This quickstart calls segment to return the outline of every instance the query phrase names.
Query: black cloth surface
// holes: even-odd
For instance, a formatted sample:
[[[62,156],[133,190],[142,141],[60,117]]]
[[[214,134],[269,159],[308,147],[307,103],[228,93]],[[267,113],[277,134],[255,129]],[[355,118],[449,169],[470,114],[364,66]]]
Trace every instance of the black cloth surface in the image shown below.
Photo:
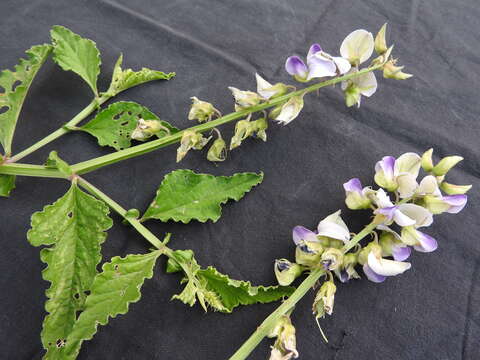
[[[346,107],[339,87],[322,89],[319,96],[309,95],[300,117],[286,127],[272,125],[268,130],[268,143],[251,140],[229,154],[228,160],[218,166],[205,160],[205,153],[192,152],[177,166],[173,146],[90,173],[85,177],[125,207],[146,209],[164,175],[178,167],[225,176],[241,171],[265,171],[265,181],[238,203],[228,203],[219,222],[181,224],[150,221],[147,226],[159,236],[171,231],[173,249],[193,249],[201,265],[214,265],[223,273],[258,284],[274,284],[273,259],[295,257],[290,229],[299,223],[314,229],[319,220],[340,208],[352,231],[359,231],[368,220],[367,213],[345,210],[342,182],[358,176],[364,184],[373,184],[374,164],[383,156],[435,149],[435,158],[453,154],[463,155],[466,160],[449,173],[449,183],[474,184],[467,207],[459,215],[438,215],[428,233],[439,240],[439,250],[430,254],[413,254],[412,269],[379,285],[363,279],[339,286],[333,315],[321,321],[331,343],[324,344],[311,313],[312,291],[298,305],[293,316],[301,359],[480,359],[480,228],[478,224],[480,175],[479,68],[480,7],[477,0],[385,1],[287,1],[133,1],[129,0],[33,1],[0,1],[0,68],[12,68],[25,49],[49,41],[49,27],[59,23],[96,42],[103,56],[99,88],[106,89],[116,57],[123,52],[125,66],[138,69],[143,66],[178,73],[174,81],[151,83],[125,92],[117,100],[136,100],[179,128],[193,125],[186,118],[192,95],[211,102],[225,114],[234,108],[228,85],[255,91],[255,71],[270,81],[292,82],[284,70],[285,57],[295,53],[304,56],[311,43],[318,41],[327,52],[337,55],[341,40],[354,29],[364,28],[375,33],[385,21],[389,23],[389,38],[395,45],[394,54],[414,77],[403,82],[379,78],[378,92],[362,102],[361,109]],[[236,308],[233,314],[206,313],[198,306],[191,308],[169,298],[180,291],[180,275],[165,275],[163,258],[156,266],[154,278],[144,283],[142,300],[131,306],[128,314],[112,320],[84,345],[79,359],[227,359],[279,303]],[[10,199],[0,199],[0,241],[0,333],[0,359],[40,359],[43,353],[40,338],[47,284],[42,278],[39,251],[25,241],[31,214],[60,197],[69,185],[61,180],[20,177]],[[27,98],[14,141],[15,153],[50,133],[81,110],[91,100],[90,88],[75,74],[63,71],[49,59],[38,75]],[[57,150],[66,161],[74,163],[111,152],[85,133],[73,133],[50,144],[21,162],[43,163],[50,150]],[[119,217],[113,214],[115,223],[103,247],[104,261],[116,255],[147,252],[149,245],[133,229],[122,225]],[[271,341],[265,339],[249,358],[267,359]],[[232,133],[233,124],[222,127],[224,137]]]

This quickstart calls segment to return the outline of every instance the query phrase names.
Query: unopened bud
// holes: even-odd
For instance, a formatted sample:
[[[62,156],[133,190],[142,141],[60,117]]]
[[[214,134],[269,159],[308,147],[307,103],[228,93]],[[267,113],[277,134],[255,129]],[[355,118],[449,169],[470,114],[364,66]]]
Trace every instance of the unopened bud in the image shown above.
[[[377,34],[375,38],[374,45],[375,51],[380,55],[384,54],[387,50],[388,48],[386,42],[386,31],[387,23],[385,23],[381,28]]]
[[[402,72],[403,67],[405,66],[396,66],[396,60],[392,59],[387,61],[383,67],[383,74],[384,78],[387,78],[399,80],[404,80],[409,78],[413,76],[414,75]]]
[[[455,195],[464,194],[468,192],[471,189],[472,185],[459,185],[451,184],[446,182],[442,182],[440,186],[441,190],[443,190],[446,194],[451,195]]]
[[[421,159],[421,165],[424,171],[429,172],[431,172],[432,171],[434,166],[432,160],[433,148],[430,149],[424,152]]]
[[[435,165],[432,171],[434,175],[438,176],[442,176],[447,174],[449,170],[450,170],[457,164],[464,159],[462,158],[464,157],[456,156],[449,156],[444,158],[436,165]]]

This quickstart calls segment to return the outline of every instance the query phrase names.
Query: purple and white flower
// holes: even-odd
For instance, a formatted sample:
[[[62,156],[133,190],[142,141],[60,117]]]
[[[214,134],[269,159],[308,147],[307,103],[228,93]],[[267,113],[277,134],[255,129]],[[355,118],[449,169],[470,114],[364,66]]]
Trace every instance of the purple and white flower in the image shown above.
[[[286,60],[285,69],[290,75],[294,76],[297,81],[305,82],[315,78],[336,76],[338,74],[343,74],[349,71],[351,66],[347,59],[340,57],[334,57],[323,51],[319,44],[313,44],[310,48],[307,57],[307,64],[298,56],[291,56]]]
[[[401,237],[402,241],[406,244],[414,247],[414,249],[420,252],[433,252],[438,248],[438,244],[435,238],[418,230],[412,226],[409,226],[402,228]]]
[[[461,211],[466,205],[469,197],[465,194],[447,195],[443,195],[440,190],[436,176],[428,175],[422,179],[416,191],[416,195],[423,196],[423,204],[428,210],[434,214],[439,214],[444,212],[453,213],[455,214]]]
[[[378,207],[374,212],[376,214],[380,214],[386,216],[385,225],[389,225],[394,222],[398,225],[403,227],[406,226],[413,226],[416,228],[430,226],[433,221],[432,213],[423,207],[415,204],[406,203],[406,204],[395,205],[391,202],[389,197],[383,189],[379,189],[376,193],[375,198],[375,202]]]
[[[397,159],[391,156],[386,156],[374,166],[376,173],[374,178],[376,183],[381,187],[386,189],[389,191],[398,191],[401,198],[411,197],[415,192],[418,186],[416,181],[421,165],[421,157],[415,153],[405,153]]]
[[[368,195],[374,191],[370,187],[366,187],[362,188],[362,184],[358,178],[354,178],[343,184],[344,189],[346,193],[346,197],[345,202],[348,208],[353,210],[360,209],[366,209],[370,207],[371,201]]]
[[[410,257],[411,253],[411,248],[403,242],[401,236],[395,231],[385,225],[378,225],[377,229],[389,234],[393,237],[393,241],[390,240],[390,238],[383,235],[380,238],[380,243],[382,247],[382,254],[386,256],[392,256],[394,260],[399,261],[403,261]]]
[[[386,259],[382,258],[380,249],[374,248],[368,255],[368,260],[363,266],[363,270],[365,274],[369,280],[377,283],[382,282],[386,279],[386,277],[399,275],[400,274],[411,268],[411,264],[407,262]]]
[[[346,243],[350,240],[350,232],[347,226],[341,217],[341,210],[340,210],[328,216],[324,220],[320,221],[317,227],[317,236],[323,236],[334,239],[340,240]]]

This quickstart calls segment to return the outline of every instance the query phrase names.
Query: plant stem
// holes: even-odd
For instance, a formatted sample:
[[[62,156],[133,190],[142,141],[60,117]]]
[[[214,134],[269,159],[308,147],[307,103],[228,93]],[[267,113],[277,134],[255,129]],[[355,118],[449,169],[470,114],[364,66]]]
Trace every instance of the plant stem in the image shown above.
[[[158,249],[164,251],[162,252],[167,256],[171,258],[173,251],[168,247],[142,224],[136,219],[132,217],[127,216],[127,210],[125,209],[111,198],[96,187],[84,179],[77,176],[76,178],[79,185],[81,186],[93,195],[99,199],[105,202],[110,208],[116,212],[132,225],[142,236],[154,246]]]
[[[247,116],[248,114],[256,112],[282,104],[292,97],[302,95],[313,92],[321,88],[339,83],[346,80],[351,79],[378,69],[383,65],[381,64],[363,69],[355,73],[352,73],[314,84],[310,86],[270,100],[264,103],[226,115],[215,120],[185,129],[200,132],[205,132],[219,126]],[[179,142],[183,134],[183,130],[178,133],[113,153],[73,165],[72,170],[76,173],[81,175],[110,164],[144,154],[169,145]]]
[[[268,334],[270,330],[277,322],[279,318],[286,314],[289,310],[293,308],[296,304],[318,280],[325,272],[323,269],[314,269],[309,275],[297,288],[291,296],[277,308],[274,312],[269,315],[248,339],[228,360],[241,360],[246,359],[255,348]],[[352,238],[348,244],[344,246],[342,250],[345,253],[356,245],[357,243],[374,230],[378,223],[374,220],[359,233]]]
[[[66,178],[66,176],[56,169],[40,165],[10,163],[0,165],[0,174],[9,175],[31,176],[36,177],[61,178]]]
[[[66,128],[75,126],[91,114],[96,109],[110,98],[110,96],[102,96],[91,101],[87,106],[68,122],[63,126],[44,138],[32,145],[26,149],[15,155],[8,160],[10,163],[18,161],[49,143],[67,133],[72,131]]]

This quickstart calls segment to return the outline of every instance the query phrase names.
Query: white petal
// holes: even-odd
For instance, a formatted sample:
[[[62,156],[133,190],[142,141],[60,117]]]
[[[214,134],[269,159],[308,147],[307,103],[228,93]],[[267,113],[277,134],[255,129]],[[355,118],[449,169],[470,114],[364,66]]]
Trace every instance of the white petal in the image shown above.
[[[418,184],[416,180],[416,177],[409,173],[403,173],[396,178],[396,181],[398,185],[397,189],[401,198],[407,198],[413,196],[418,186]]]
[[[318,235],[324,236],[340,240],[346,242],[350,240],[350,232],[347,226],[342,219],[340,215],[342,211],[338,210],[338,211],[328,216],[324,219],[318,224]]]
[[[430,226],[433,221],[433,215],[425,208],[421,206],[414,204],[402,204],[398,206],[398,210],[402,213],[410,218],[415,220],[415,227],[421,227]],[[405,224],[400,226],[406,226]]]
[[[333,57],[333,61],[334,61],[337,67],[340,74],[344,74],[348,72],[351,68],[351,66],[350,62],[342,57]]]
[[[383,189],[379,189],[378,191],[377,189],[375,196],[374,201],[379,208],[386,208],[394,206],[390,199],[388,195]]]
[[[401,237],[398,233],[387,226],[382,224],[379,225],[378,224],[376,228],[379,230],[385,231],[391,233],[397,240],[401,241],[402,238]]]
[[[414,153],[406,153],[397,158],[395,164],[394,173],[396,176],[405,173],[409,173],[417,177],[421,166],[421,158],[418,154]]]
[[[397,209],[394,214],[393,220],[400,226],[408,226],[415,225],[416,223],[415,219],[413,219],[408,216],[398,209]]]
[[[268,99],[275,94],[275,91],[269,90],[271,91],[266,90],[272,87],[272,84],[271,84],[260,76],[258,73],[255,74],[257,86],[257,93],[261,95],[263,98]]]
[[[369,72],[353,79],[352,80],[360,89],[360,93],[365,96],[369,97],[375,93],[377,89],[377,81],[374,73],[373,72]]]
[[[336,75],[336,66],[332,59],[323,56],[321,52],[320,52],[315,54],[308,58],[307,62],[309,71],[308,75],[307,80],[314,78],[328,77]]]
[[[372,33],[362,29],[354,31],[347,36],[343,41],[340,48],[340,53],[342,57],[351,60],[357,59],[360,64],[368,60],[372,54],[374,49],[374,41]]]
[[[430,175],[426,176],[422,179],[416,192],[421,195],[428,195],[441,196],[441,192],[438,186],[438,183],[436,179],[433,175]]]
[[[370,252],[368,256],[368,266],[376,273],[380,275],[387,276],[394,276],[402,273],[411,268],[411,264],[408,262],[403,262],[379,258],[375,256],[373,252]]]

